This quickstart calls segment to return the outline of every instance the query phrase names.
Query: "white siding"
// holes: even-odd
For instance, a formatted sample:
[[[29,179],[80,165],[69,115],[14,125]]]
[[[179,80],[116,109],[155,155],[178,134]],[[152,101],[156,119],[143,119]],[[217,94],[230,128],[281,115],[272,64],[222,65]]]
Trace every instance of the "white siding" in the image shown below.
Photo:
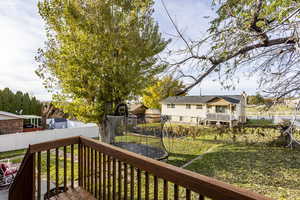
[[[197,118],[204,119],[206,116],[206,105],[204,105],[203,104],[202,109],[197,109],[197,104],[191,104],[191,108],[189,109],[186,108],[186,104],[177,104],[176,103],[175,108],[169,108],[168,109],[167,104],[162,104],[162,115],[167,115],[172,117],[171,121],[179,122],[192,123],[197,123]],[[180,120],[180,117],[182,117],[182,120]]]
[[[162,104],[162,108],[161,113],[163,115],[171,116],[171,121],[178,122],[197,123],[197,118],[200,119],[205,119],[206,117],[206,113],[217,113],[215,112],[216,110],[215,105],[209,106],[209,107],[205,104],[203,104],[202,109],[197,109],[197,104],[191,104],[191,108],[189,109],[186,108],[186,104],[175,104],[175,108],[168,107],[167,104]],[[230,107],[226,108],[225,113],[226,114],[232,114],[233,119],[240,120],[243,115],[245,108],[244,109],[244,104],[243,97],[240,104],[236,104],[236,110],[231,113],[230,113],[229,108]],[[182,117],[182,120],[180,120],[180,117]]]
[[[196,105],[195,104],[191,104],[191,108],[189,109],[186,108],[186,104],[177,104],[176,103],[175,108],[167,108],[167,104],[162,104],[162,115],[180,116],[184,116],[201,117],[205,117],[206,111],[206,107],[204,106],[203,105],[202,109],[196,109]]]

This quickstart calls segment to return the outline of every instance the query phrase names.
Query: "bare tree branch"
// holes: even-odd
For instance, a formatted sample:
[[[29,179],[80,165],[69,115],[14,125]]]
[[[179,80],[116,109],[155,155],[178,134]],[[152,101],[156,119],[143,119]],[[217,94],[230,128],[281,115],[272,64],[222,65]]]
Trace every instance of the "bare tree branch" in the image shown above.
[[[248,65],[254,65],[248,67],[249,71],[257,72],[261,72],[260,85],[266,85],[273,82],[278,82],[270,87],[274,91],[282,90],[280,94],[285,94],[300,91],[296,84],[300,82],[297,75],[300,70],[294,67],[295,63],[299,63],[300,59],[293,55],[299,50],[300,54],[300,41],[298,33],[299,24],[294,17],[300,10],[299,4],[293,3],[289,5],[283,4],[281,9],[277,9],[267,16],[265,16],[265,10],[268,5],[262,0],[256,0],[255,4],[243,5],[233,5],[227,2],[226,0],[222,1],[217,13],[217,19],[211,21],[210,35],[203,40],[198,41],[192,40],[188,42],[172,18],[170,13],[167,8],[164,0],[161,1],[165,10],[180,39],[184,42],[186,49],[177,51],[176,60],[179,55],[186,55],[181,59],[169,65],[183,77],[192,78],[193,82],[177,95],[186,93],[214,71],[218,71],[221,83],[226,82],[232,78],[238,67]],[[189,65],[192,70],[194,67],[199,75],[188,74],[184,71],[180,70],[180,66],[186,66]],[[282,15],[282,10],[287,11],[284,13],[285,18],[281,19],[275,15]],[[192,73],[197,73],[193,70]]]

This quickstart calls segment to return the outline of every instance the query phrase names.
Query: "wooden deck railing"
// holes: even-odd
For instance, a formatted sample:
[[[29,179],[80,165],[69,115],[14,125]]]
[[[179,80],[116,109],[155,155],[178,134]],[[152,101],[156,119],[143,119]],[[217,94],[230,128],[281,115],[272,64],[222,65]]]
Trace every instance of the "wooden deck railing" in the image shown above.
[[[161,199],[198,199],[202,200],[207,198],[217,200],[265,200],[269,199],[258,194],[218,181],[214,179],[155,160],[91,139],[83,137],[73,137],[29,146],[28,151],[23,161],[14,183],[11,186],[9,192],[9,200],[32,199],[41,199],[45,192],[56,194],[54,193],[60,190],[65,191],[69,188],[80,186],[91,194],[97,199]],[[46,188],[44,192],[42,187],[44,180],[46,184]]]

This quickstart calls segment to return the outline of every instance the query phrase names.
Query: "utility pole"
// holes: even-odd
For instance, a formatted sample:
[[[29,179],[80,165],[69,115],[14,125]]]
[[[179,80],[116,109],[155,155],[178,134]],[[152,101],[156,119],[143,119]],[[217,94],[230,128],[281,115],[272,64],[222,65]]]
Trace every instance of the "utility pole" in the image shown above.
[[[199,88],[200,96],[202,96],[201,87],[199,84]]]

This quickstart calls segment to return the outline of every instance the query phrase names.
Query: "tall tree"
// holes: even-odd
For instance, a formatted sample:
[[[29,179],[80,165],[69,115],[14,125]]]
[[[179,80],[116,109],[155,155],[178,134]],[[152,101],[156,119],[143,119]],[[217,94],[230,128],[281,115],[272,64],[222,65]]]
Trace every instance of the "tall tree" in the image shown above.
[[[20,114],[23,114],[23,103],[22,105],[23,93],[21,91],[17,91],[15,95],[15,96],[14,100],[15,98],[14,104],[16,112]],[[35,112],[33,113],[37,113],[39,112]]]
[[[150,86],[145,89],[143,94],[142,99],[143,104],[149,108],[154,108],[159,109],[161,108],[160,101],[170,96],[173,96],[182,91],[185,87],[185,86],[181,81],[173,79],[171,76],[167,76],[160,80],[156,79],[153,81],[153,85]]]
[[[6,89],[0,90],[0,111],[4,111],[13,113],[17,114],[32,115],[40,115],[41,113],[41,102],[39,101],[34,97],[30,97],[28,93],[23,93],[20,91],[16,91],[18,92],[14,93],[8,88],[4,88]]]
[[[2,96],[3,106],[4,111],[15,113],[15,110],[12,103],[13,101],[14,94],[13,93],[9,88],[4,88],[2,92]]]
[[[158,64],[157,54],[164,50],[168,42],[162,39],[158,29],[158,25],[152,20],[153,7],[153,0],[134,0],[130,1],[112,0],[108,1],[102,0],[43,0],[38,5],[40,14],[46,23],[48,40],[46,48],[39,50],[37,60],[41,63],[37,72],[44,81],[46,87],[57,92],[54,96],[55,105],[79,120],[97,123],[100,129],[101,138],[105,142],[111,142],[111,138],[107,133],[107,122],[106,115],[112,112],[116,105],[140,93],[154,76],[164,70],[165,66]]]
[[[211,25],[208,31],[210,35],[202,40],[189,40],[181,33],[164,4],[167,12],[179,35],[182,39],[185,45],[184,54],[184,59],[172,64],[178,68],[178,65],[185,66],[195,67],[196,74],[186,74],[186,77],[194,76],[193,83],[182,92],[186,92],[202,81],[205,77],[216,72],[224,86],[232,86],[232,81],[236,80],[235,72],[242,70],[249,72],[250,76],[254,74],[259,75],[259,82],[265,91],[278,98],[288,95],[298,95],[300,90],[300,69],[298,65],[300,60],[299,23],[300,2],[293,0],[214,0],[213,8],[216,8],[216,16],[211,21]]]

